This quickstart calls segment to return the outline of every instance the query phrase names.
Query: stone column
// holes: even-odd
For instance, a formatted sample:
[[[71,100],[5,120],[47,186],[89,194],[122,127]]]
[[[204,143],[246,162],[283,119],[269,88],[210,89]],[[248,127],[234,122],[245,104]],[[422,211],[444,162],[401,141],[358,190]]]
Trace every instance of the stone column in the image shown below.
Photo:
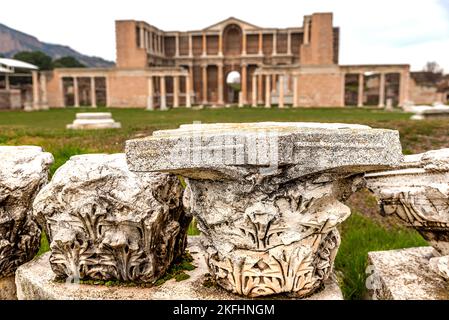
[[[263,55],[263,34],[260,30],[259,35],[258,51],[259,56],[260,55]]]
[[[298,99],[299,95],[298,89],[299,91],[298,84],[299,86],[298,76],[296,75],[294,75],[293,80],[293,107],[298,107],[299,105],[299,101],[298,103],[299,97]]]
[[[277,55],[277,32],[274,32],[273,35],[273,50],[272,54],[273,56]]]
[[[278,75],[274,74],[271,77],[271,81],[272,81],[271,86],[271,90],[274,94],[277,90],[277,76]]]
[[[257,76],[255,75],[253,75],[252,80],[252,107],[257,107]]]
[[[193,57],[193,38],[192,34],[189,34],[189,57]]]
[[[148,91],[147,106],[147,110],[151,111],[154,110],[154,81],[153,76],[150,76],[148,79]]]
[[[78,78],[76,77],[73,78],[74,84],[74,101],[75,107],[80,107],[79,95]]]
[[[179,108],[179,76],[174,76],[173,79],[174,83],[173,84],[173,107],[175,108]]]
[[[95,77],[91,77],[91,105],[93,108],[97,108],[96,95],[96,90]]]
[[[160,98],[160,109],[164,111],[167,110],[168,110],[166,99],[166,85],[165,76],[161,76],[160,79],[160,91],[161,89]]]
[[[149,43],[149,52],[152,53],[153,53],[154,49],[153,51],[153,34],[150,30],[148,33]]]
[[[400,94],[399,101],[399,106],[402,106],[402,108],[409,99],[409,91],[408,87],[409,81],[409,75],[408,71],[404,71],[399,74],[400,76],[400,82],[399,87],[400,85],[399,94]]]
[[[110,80],[109,76],[106,76],[106,107],[110,107],[111,105],[111,100],[110,89],[111,85],[110,84]]]
[[[217,78],[218,84],[218,105],[223,105],[224,103],[224,88],[223,83],[224,85],[223,70],[223,66],[222,64],[218,64],[217,66],[218,70],[218,80]]]
[[[242,37],[242,55],[246,55],[247,53],[247,36],[245,32],[243,32]]]
[[[380,73],[380,77],[379,94],[379,107],[382,108],[385,106],[385,73]]]
[[[41,73],[40,78],[40,84],[42,95],[41,101],[41,105],[42,109],[46,110],[49,108],[48,103],[47,85],[47,81],[46,76],[44,73]]]
[[[306,18],[304,22],[304,44],[307,45],[308,45],[310,41],[309,37],[310,31],[310,19],[308,18]]]
[[[5,76],[5,88],[6,90],[10,90],[10,79],[9,74],[6,73]]]
[[[285,75],[280,75],[279,78],[279,108],[284,108],[284,93],[285,89],[284,87],[285,79]]]
[[[207,37],[206,33],[203,33],[202,38],[202,56],[207,56]]]
[[[219,56],[223,56],[223,36],[221,31],[219,35],[218,46],[219,46],[218,49],[218,54]]]
[[[265,86],[265,107],[267,108],[271,108],[271,87],[270,89],[271,81],[271,77],[270,75],[266,75]]]
[[[290,55],[292,54],[292,50],[291,46],[292,40],[292,36],[291,31],[288,31],[287,46],[287,54]]]
[[[205,105],[208,103],[208,82],[207,69],[207,65],[203,65],[202,68],[202,104]]]
[[[262,105],[263,103],[263,76],[264,75],[260,74],[258,76],[258,105]]]
[[[40,101],[39,92],[39,76],[38,71],[32,71],[32,80],[33,98],[33,108],[34,110],[38,110],[39,108],[39,99]]]
[[[141,23],[139,30],[140,30],[140,36],[139,34],[140,40],[140,48],[144,49],[145,47],[145,32],[144,27]]]
[[[175,41],[176,49],[175,56],[178,57],[180,56],[180,46],[179,37],[179,33],[177,33],[176,36]]]
[[[333,265],[340,244],[339,225],[350,216],[352,210],[343,203],[354,192],[364,185],[362,178],[365,172],[383,167],[390,168],[399,164],[402,159],[399,133],[393,130],[371,129],[366,126],[357,125],[281,123],[254,123],[250,124],[216,124],[184,125],[181,129],[157,132],[150,138],[126,141],[127,162],[131,171],[138,172],[158,171],[175,173],[187,178],[187,187],[184,194],[185,211],[198,218],[201,242],[211,276],[219,286],[233,293],[248,297],[256,297],[287,293],[298,298],[309,296],[327,284],[327,279],[333,276]]]
[[[144,47],[147,52],[149,51],[148,44],[149,46],[148,36],[148,32],[145,28],[144,33],[144,40],[145,44]]]
[[[341,101],[340,103],[343,108],[345,105],[345,98],[346,80],[346,74],[343,72],[342,71],[341,78]]]
[[[189,76],[190,94],[191,102],[193,105],[194,101],[195,90],[194,87],[194,82],[193,65],[189,67]]]
[[[358,85],[358,107],[363,107],[364,101],[364,74],[362,73],[359,74]]]
[[[189,75],[185,77],[185,81],[186,91],[185,89],[186,95],[186,106],[187,108],[191,108],[192,106],[191,97],[191,86],[190,77]]]
[[[241,67],[241,72],[242,70],[241,76],[242,102],[243,105],[247,104],[247,66],[246,64],[242,64]]]

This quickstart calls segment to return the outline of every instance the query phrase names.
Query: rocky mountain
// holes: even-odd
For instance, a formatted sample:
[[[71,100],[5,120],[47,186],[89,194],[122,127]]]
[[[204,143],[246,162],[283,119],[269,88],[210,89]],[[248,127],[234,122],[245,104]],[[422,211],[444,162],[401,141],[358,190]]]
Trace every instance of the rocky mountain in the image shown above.
[[[67,46],[42,42],[35,37],[8,27],[0,23],[0,53],[6,57],[11,57],[16,53],[22,51],[41,51],[52,57],[54,59],[66,56],[72,56],[85,65],[89,67],[110,67],[114,65],[114,63],[98,57],[84,55]]]

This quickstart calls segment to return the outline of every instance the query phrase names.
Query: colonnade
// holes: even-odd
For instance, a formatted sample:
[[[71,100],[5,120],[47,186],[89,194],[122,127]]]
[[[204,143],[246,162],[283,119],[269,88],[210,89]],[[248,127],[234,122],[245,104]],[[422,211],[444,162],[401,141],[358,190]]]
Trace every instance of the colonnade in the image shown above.
[[[147,110],[155,110],[155,102],[154,102],[156,93],[155,90],[155,80],[158,79],[159,81],[159,89],[160,87],[159,98],[160,96],[159,106],[161,110],[168,110],[167,97],[166,79],[171,77],[173,81],[173,108],[178,108],[180,105],[180,98],[181,94],[180,85],[180,80],[182,76],[185,80],[185,104],[188,109],[192,106],[193,86],[193,79],[189,73],[179,73],[173,74],[161,72],[159,73],[154,73],[148,77],[148,93]]]

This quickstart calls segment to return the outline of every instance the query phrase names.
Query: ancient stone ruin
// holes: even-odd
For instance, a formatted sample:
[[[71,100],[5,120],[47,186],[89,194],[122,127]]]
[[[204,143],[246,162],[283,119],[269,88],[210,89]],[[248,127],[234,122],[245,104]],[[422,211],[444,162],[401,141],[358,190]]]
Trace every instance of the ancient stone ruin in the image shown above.
[[[51,154],[43,152],[41,148],[28,146],[18,147],[0,146],[0,299],[15,299],[14,273],[19,266],[31,260],[39,249],[41,232],[38,226],[32,219],[32,202],[38,192],[47,181],[50,164],[54,162]]]
[[[121,128],[121,123],[115,122],[113,118],[111,113],[90,112],[88,113],[77,113],[76,118],[72,124],[67,124],[67,129],[78,130],[83,130],[104,129],[117,129]]]
[[[125,282],[153,282],[163,275],[174,259],[183,254],[186,244],[186,232],[191,220],[190,216],[184,214],[182,207],[182,187],[176,176],[160,173],[133,173],[128,170],[124,154],[100,155],[83,155],[73,157],[55,173],[51,181],[37,196],[34,203],[34,215],[45,230],[51,243],[51,252],[50,261],[52,270],[60,278],[104,280],[117,280]]]
[[[286,293],[299,297],[304,297],[313,293],[332,275],[333,264],[340,242],[337,226],[350,215],[350,209],[341,202],[351,195],[359,187],[364,172],[398,165],[402,159],[398,131],[373,129],[358,125],[295,123],[256,123],[241,124],[187,125],[175,130],[158,131],[148,138],[128,141],[126,145],[127,158],[131,171],[139,173],[157,171],[176,173],[185,177],[188,186],[184,196],[185,208],[197,218],[199,228],[202,233],[202,243],[210,271],[218,284],[227,290],[243,296],[255,297]]]
[[[373,173],[366,176],[368,188],[372,190],[379,200],[383,214],[388,215],[393,215],[406,225],[415,229],[431,244],[433,248],[415,248],[389,252],[370,253],[370,261],[377,275],[377,290],[374,294],[378,297],[386,297],[392,299],[404,298],[409,299],[449,299],[449,292],[443,279],[449,280],[449,149],[443,149],[416,155],[406,156],[404,162],[394,170]],[[395,270],[399,275],[394,275],[391,270]]]

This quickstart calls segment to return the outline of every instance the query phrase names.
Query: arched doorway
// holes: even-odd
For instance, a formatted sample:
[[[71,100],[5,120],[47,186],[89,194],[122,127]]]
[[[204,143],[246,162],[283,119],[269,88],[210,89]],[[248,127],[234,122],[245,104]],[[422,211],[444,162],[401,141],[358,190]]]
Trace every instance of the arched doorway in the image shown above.
[[[232,56],[241,55],[242,51],[242,30],[238,25],[234,24],[230,24],[223,30],[224,54],[227,56]]]
[[[239,94],[241,90],[241,76],[240,72],[236,71],[232,71],[228,73],[226,77],[227,103],[233,104],[237,104],[239,101]]]

